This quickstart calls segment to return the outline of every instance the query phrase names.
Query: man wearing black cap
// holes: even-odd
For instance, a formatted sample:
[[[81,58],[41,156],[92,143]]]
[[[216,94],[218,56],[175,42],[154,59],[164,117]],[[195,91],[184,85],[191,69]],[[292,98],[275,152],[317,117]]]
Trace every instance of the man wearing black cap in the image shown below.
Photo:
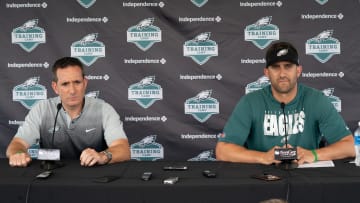
[[[355,156],[355,151],[353,145],[354,141],[351,133],[342,118],[327,98],[322,92],[298,83],[297,80],[302,71],[302,67],[299,63],[297,50],[289,43],[285,42],[279,42],[274,44],[267,50],[266,57],[266,66],[263,73],[269,78],[271,84],[262,89],[243,96],[235,108],[224,128],[223,134],[219,139],[216,149],[216,156],[218,160],[235,162],[268,164],[279,163],[274,154],[278,149],[286,147],[284,143],[288,143],[288,147],[293,148],[297,150],[297,160],[298,164],[315,162],[319,160],[332,160]],[[329,144],[327,147],[319,148],[319,144],[322,136],[324,136]]]

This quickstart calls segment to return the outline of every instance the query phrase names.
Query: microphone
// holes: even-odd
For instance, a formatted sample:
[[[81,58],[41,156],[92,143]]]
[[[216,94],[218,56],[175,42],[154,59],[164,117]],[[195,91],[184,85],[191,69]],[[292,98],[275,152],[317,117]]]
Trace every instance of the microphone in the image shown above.
[[[286,127],[287,125],[285,110],[284,111],[285,107],[285,103],[283,102],[280,103],[280,104],[284,118],[284,122],[285,138],[285,145],[287,149],[288,147],[288,141],[287,137],[288,135]]]
[[[290,169],[297,168],[297,164],[292,162],[292,161],[297,159],[297,152],[296,148],[288,148],[288,135],[287,128],[286,128],[288,123],[287,122],[285,111],[285,103],[281,101],[280,106],[282,110],[282,114],[284,119],[284,126],[285,136],[284,134],[285,140],[285,148],[275,149],[275,159],[278,160],[282,161],[283,166],[281,166],[285,169]]]
[[[50,170],[64,166],[64,164],[62,162],[53,160],[43,160],[41,163],[41,168],[45,170]],[[51,145],[49,146],[52,148],[48,150],[50,151],[45,153],[52,153],[54,146],[54,140],[56,127],[57,119],[59,112],[62,107],[62,103],[58,103],[56,107],[57,107],[57,110],[54,123],[51,140]]]
[[[58,103],[57,106],[57,112],[55,118],[53,130],[52,134],[51,147],[52,149],[54,146],[54,136],[56,128],[57,119],[59,112],[62,107],[62,103]]]

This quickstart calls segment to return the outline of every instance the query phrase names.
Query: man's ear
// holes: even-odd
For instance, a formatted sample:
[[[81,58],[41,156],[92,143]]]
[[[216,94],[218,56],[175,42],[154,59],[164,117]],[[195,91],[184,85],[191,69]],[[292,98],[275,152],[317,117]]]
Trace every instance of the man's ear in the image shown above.
[[[51,85],[55,93],[58,94],[58,90],[57,83],[53,81],[52,81]]]
[[[264,75],[268,77],[268,68],[264,68]]]
[[[85,89],[86,89],[88,82],[88,80],[85,76],[84,79],[84,85]]]
[[[302,66],[300,65],[298,66],[297,67],[297,77],[299,78],[302,72]]]

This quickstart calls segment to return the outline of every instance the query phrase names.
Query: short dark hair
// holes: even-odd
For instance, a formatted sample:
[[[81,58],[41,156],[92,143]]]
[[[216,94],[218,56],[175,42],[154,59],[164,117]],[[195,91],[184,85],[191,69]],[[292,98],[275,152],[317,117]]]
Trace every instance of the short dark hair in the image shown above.
[[[269,47],[266,53],[266,68],[280,61],[287,61],[297,65],[299,65],[298,53],[295,47],[291,44],[287,42],[278,42],[276,43],[275,43]]]
[[[59,81],[58,80],[56,73],[58,69],[63,69],[69,66],[76,66],[80,67],[83,77],[85,76],[83,65],[79,59],[72,57],[65,57],[58,59],[54,64],[52,68],[53,77],[53,81],[55,82]]]

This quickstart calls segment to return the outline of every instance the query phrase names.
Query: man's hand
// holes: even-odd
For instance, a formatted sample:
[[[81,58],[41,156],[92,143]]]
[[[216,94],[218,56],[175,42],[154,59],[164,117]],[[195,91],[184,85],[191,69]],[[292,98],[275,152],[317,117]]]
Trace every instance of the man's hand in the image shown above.
[[[297,163],[300,165],[306,163],[311,163],[315,161],[315,159],[314,154],[310,151],[312,150],[308,150],[301,147],[297,147],[297,159],[298,159]]]
[[[107,163],[107,157],[104,153],[98,152],[91,148],[86,148],[88,149],[83,150],[80,156],[80,164],[83,166],[88,167],[93,166],[96,164],[103,165]]]
[[[28,166],[28,165],[31,161],[31,157],[27,153],[20,151],[21,152],[16,152],[16,153],[9,156],[9,165],[12,167],[24,167]]]
[[[264,164],[269,165],[274,163],[277,164],[282,162],[278,160],[275,160],[275,149],[281,148],[278,146],[276,146],[274,147],[268,151],[263,153],[263,155],[261,157],[261,163]]]
[[[10,143],[6,151],[6,156],[8,157],[9,161],[9,165],[12,167],[26,167],[31,162],[31,158],[27,152],[26,154],[28,147],[29,149],[29,144],[26,143],[26,141],[20,138],[16,137],[14,137],[12,141]]]

